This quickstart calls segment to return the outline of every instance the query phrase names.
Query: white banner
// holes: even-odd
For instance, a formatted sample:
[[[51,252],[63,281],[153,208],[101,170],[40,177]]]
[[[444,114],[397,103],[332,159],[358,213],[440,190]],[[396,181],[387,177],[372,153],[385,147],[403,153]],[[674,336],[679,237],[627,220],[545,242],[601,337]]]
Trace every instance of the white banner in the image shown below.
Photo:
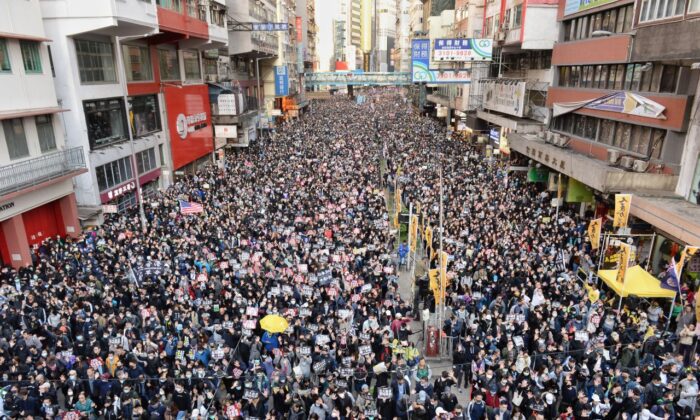
[[[219,115],[236,115],[239,113],[237,107],[237,99],[235,94],[219,94],[217,102]]]
[[[480,82],[483,84],[484,100],[483,106],[487,109],[492,110],[519,117],[523,117],[525,110],[526,82],[517,80],[487,80]]]
[[[237,138],[237,126],[233,125],[215,125],[215,137],[228,138]]]

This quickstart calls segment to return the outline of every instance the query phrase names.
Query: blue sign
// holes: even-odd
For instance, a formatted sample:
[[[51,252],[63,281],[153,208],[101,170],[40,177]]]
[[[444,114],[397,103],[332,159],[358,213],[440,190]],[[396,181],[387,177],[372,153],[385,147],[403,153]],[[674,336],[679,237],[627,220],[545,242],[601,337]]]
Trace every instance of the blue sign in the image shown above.
[[[500,142],[500,129],[498,128],[491,128],[489,132],[489,138],[495,142]]]
[[[471,68],[454,70],[450,69],[439,70],[430,68],[430,58],[431,44],[430,39],[414,39],[412,42],[412,82],[417,83],[461,83],[465,84],[471,82]]]
[[[287,96],[289,93],[289,78],[288,73],[287,66],[275,66],[275,96]]]
[[[288,23],[264,22],[257,22],[252,24],[252,31],[286,31],[290,28]]]

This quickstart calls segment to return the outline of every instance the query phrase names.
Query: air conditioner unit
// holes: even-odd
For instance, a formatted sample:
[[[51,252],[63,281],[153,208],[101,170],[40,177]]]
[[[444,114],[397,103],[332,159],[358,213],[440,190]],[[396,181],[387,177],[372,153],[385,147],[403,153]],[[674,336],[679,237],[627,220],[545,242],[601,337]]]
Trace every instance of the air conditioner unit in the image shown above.
[[[557,140],[556,145],[559,147],[565,148],[567,147],[570,140],[568,137],[560,135]]]
[[[547,131],[546,134],[548,142],[552,143],[555,133],[551,132],[552,131]]]
[[[546,140],[547,136],[545,131],[541,131],[537,133],[537,137],[541,140],[547,141]]]
[[[608,156],[608,163],[611,165],[616,165],[618,161],[620,158],[620,152],[617,150],[613,149],[609,149],[607,150]]]
[[[633,170],[636,172],[641,173],[646,172],[646,171],[649,166],[649,162],[641,160],[634,160],[633,166]]]
[[[620,166],[628,170],[632,169],[635,160],[633,157],[629,156],[622,156],[620,160]]]
[[[506,33],[504,32],[497,32],[496,35],[496,41],[501,41],[499,42],[505,41],[506,37]]]

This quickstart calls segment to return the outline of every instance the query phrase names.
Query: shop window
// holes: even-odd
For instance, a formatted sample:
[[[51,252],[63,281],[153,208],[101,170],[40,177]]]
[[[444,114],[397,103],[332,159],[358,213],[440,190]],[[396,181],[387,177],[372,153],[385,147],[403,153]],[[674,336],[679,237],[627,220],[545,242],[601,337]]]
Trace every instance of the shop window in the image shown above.
[[[693,13],[700,12],[700,0],[690,0],[690,2],[688,8],[688,13]]]
[[[133,174],[130,156],[125,157],[98,167],[95,170],[100,193],[133,179]]]
[[[666,135],[666,131],[661,129],[652,129],[650,147],[649,153],[650,157],[656,159],[660,159],[663,145]]]
[[[22,120],[21,118],[15,118],[13,119],[9,119],[3,120],[3,129],[5,137],[5,141],[8,151],[10,159],[17,159],[29,156],[29,152]]]
[[[130,118],[132,124],[133,136],[138,137],[143,136],[161,130],[160,117],[157,96],[155,95],[146,95],[142,96],[129,97]]]
[[[80,79],[82,84],[95,83],[112,83],[116,81],[116,76],[112,46],[110,42],[104,42],[89,40],[84,40],[76,39],[75,42]]]
[[[117,202],[117,208],[119,213],[122,213],[132,208],[134,208],[138,205],[137,195],[135,191],[131,191],[124,194],[118,197]]]
[[[201,72],[198,53],[195,51],[182,51],[184,67],[185,71],[185,80],[201,80]]]
[[[144,151],[137,153],[136,156],[137,170],[140,175],[149,172],[158,167],[155,154],[155,148],[151,148]]]
[[[522,20],[522,4],[518,4],[520,5],[515,6],[513,14],[514,14],[513,19],[513,28],[518,28],[521,26]]]
[[[651,132],[651,128],[636,125],[632,127],[632,133],[630,138],[630,142],[629,149],[631,152],[641,154],[646,156],[647,155],[650,139]]]
[[[144,199],[145,200],[149,200],[153,199],[157,196],[158,192],[158,182],[159,181],[155,180],[141,186],[141,192]]]
[[[88,134],[91,150],[128,139],[128,133],[126,127],[126,121],[123,101],[117,98],[91,101],[85,101],[84,105]]]
[[[39,42],[33,41],[29,41],[21,40],[20,43],[21,52],[25,71],[26,73],[37,74],[42,73],[41,56],[40,58]]]
[[[10,59],[8,52],[7,44],[7,40],[3,38],[0,38],[0,72],[11,72],[11,68]]]
[[[152,81],[153,79],[149,48],[143,46],[123,45],[122,50],[127,80],[131,82],[138,81]]]
[[[162,80],[174,80],[178,81],[181,79],[180,74],[180,69],[178,60],[177,51],[168,49],[158,49],[160,76]]]
[[[35,122],[37,130],[40,147],[42,154],[56,149],[56,145],[53,127],[53,122],[52,115],[47,114],[45,115],[40,115],[35,117]]]

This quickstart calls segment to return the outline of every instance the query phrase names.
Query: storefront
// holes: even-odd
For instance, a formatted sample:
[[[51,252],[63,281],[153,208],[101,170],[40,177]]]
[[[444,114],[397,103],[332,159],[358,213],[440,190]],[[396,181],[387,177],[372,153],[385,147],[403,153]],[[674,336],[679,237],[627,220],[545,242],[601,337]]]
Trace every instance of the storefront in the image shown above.
[[[131,178],[122,183],[101,191],[100,196],[101,203],[106,206],[116,206],[116,211],[121,213],[129,208],[135,207],[138,203],[138,197],[136,181],[131,175]],[[139,179],[143,197],[146,201],[157,193],[159,184],[158,180],[161,174],[161,169],[157,168],[140,176]],[[108,164],[107,167],[113,168],[114,164]],[[100,166],[97,170],[102,170]]]
[[[80,225],[78,220],[77,207],[71,181],[67,180],[53,185],[49,188],[40,189],[11,197],[0,203],[0,263],[20,266],[31,264],[31,247],[38,244],[50,237],[63,236],[74,236],[80,233]]]
[[[170,146],[173,168],[177,172],[193,172],[199,167],[211,160],[211,155],[214,150],[214,135],[212,127],[208,87],[204,85],[193,85],[189,86],[164,86],[164,99],[170,136]]]

